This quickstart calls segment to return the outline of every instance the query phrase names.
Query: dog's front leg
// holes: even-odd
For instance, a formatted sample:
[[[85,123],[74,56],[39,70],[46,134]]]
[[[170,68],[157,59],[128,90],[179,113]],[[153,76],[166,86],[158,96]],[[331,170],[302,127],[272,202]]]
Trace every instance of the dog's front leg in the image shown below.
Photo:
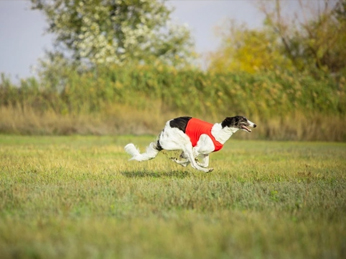
[[[192,147],[190,148],[188,148],[184,149],[184,152],[190,162],[192,167],[196,169],[207,173],[213,171],[213,168],[204,168],[199,165],[198,164],[195,159],[195,157],[193,153]]]
[[[202,156],[202,160],[201,164],[200,162],[197,162],[198,164],[199,165],[206,168],[209,166],[209,154],[203,154]]]

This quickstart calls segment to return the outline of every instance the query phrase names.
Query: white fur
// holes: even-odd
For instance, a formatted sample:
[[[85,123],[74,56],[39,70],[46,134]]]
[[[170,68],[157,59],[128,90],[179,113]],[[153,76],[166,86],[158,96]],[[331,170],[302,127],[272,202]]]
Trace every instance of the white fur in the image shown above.
[[[142,154],[141,155],[139,151],[135,146],[135,145],[131,143],[127,144],[124,148],[126,152],[132,156],[131,160],[143,161],[147,160],[152,159],[156,156],[159,151],[156,149],[155,148],[155,143],[153,142],[149,144],[150,145],[146,148],[146,152]]]
[[[211,172],[213,168],[208,168],[209,164],[209,154],[213,152],[215,149],[213,142],[209,136],[205,134],[201,135],[195,147],[192,147],[190,139],[182,130],[170,126],[170,121],[168,121],[158,138],[162,149],[167,150],[182,150],[180,157],[183,160],[179,160],[176,158],[172,158],[173,161],[183,166],[187,166],[190,162],[193,168],[206,172]],[[158,153],[156,142],[151,142],[149,146],[147,147],[146,152],[141,154],[134,144],[130,143],[125,146],[125,151],[132,156],[131,160],[143,161],[153,159]],[[231,127],[222,127],[221,123],[215,123],[212,128],[211,133],[217,141],[223,144],[236,132],[240,129],[239,128]],[[257,127],[254,123],[248,120],[248,126],[253,127]],[[196,159],[198,156],[203,160],[197,163]]]

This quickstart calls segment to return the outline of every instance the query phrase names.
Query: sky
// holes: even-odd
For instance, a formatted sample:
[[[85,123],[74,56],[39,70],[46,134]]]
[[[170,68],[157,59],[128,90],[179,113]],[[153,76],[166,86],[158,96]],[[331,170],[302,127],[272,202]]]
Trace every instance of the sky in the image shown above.
[[[46,33],[48,25],[43,14],[37,10],[31,10],[31,4],[29,0],[0,0],[0,73],[3,73],[14,81],[34,75],[34,67],[38,64],[37,60],[44,57],[44,50],[53,50],[53,35]],[[191,31],[194,39],[196,51],[201,54],[207,53],[214,50],[218,47],[220,40],[215,34],[215,28],[221,25],[227,20],[232,19],[239,23],[246,23],[250,28],[261,27],[264,17],[257,9],[254,4],[255,0],[170,0],[166,3],[175,9],[171,15],[173,21],[183,24],[187,24]]]

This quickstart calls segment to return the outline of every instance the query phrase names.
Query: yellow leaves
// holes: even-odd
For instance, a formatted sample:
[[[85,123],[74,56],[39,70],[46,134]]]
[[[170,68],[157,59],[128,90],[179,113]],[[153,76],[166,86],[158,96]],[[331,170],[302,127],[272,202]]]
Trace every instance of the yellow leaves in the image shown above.
[[[123,88],[123,84],[119,81],[116,81],[115,84],[115,88],[119,90],[121,90]]]
[[[228,71],[233,72],[245,72],[253,74],[259,71],[266,71],[275,69],[277,66],[288,70],[292,68],[292,64],[283,54],[277,42],[277,39],[272,32],[265,30],[250,30],[243,27],[229,29],[231,31],[223,40],[223,44],[216,52],[209,54],[209,59],[210,63],[209,70],[214,71],[224,72]]]

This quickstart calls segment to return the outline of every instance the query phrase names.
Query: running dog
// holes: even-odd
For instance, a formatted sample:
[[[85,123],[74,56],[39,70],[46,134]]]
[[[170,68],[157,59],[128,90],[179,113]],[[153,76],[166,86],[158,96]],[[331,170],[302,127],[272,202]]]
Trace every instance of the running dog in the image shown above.
[[[256,124],[241,116],[237,116],[233,117],[227,117],[220,123],[213,124],[191,117],[179,117],[168,121],[158,137],[157,142],[151,142],[146,149],[146,152],[141,154],[134,144],[130,143],[124,147],[125,151],[132,156],[131,160],[143,161],[155,158],[159,151],[164,150],[182,150],[180,157],[183,160],[179,160],[176,158],[172,158],[173,161],[183,166],[187,166],[190,162],[193,168],[205,172],[209,172],[213,171],[213,168],[208,168],[209,164],[209,154],[220,150],[226,142],[233,134],[239,130],[243,130],[247,132],[251,132],[250,127],[255,128]],[[196,157],[201,157],[202,161],[198,162]]]

